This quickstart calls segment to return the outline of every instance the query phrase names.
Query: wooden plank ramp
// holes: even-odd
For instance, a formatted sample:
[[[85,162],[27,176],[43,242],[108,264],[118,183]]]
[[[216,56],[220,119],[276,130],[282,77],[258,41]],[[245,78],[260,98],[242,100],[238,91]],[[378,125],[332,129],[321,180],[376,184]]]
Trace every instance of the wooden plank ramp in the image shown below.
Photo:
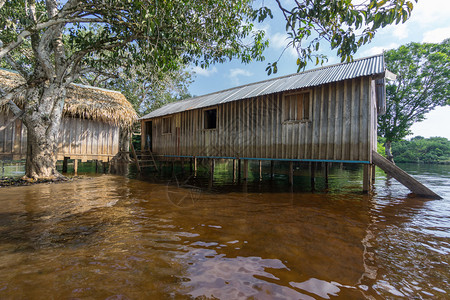
[[[429,189],[410,175],[394,164],[376,152],[374,150],[372,154],[373,156],[372,160],[374,164],[379,167],[383,170],[389,175],[393,177],[417,195],[428,198],[435,199],[443,199],[441,197]]]

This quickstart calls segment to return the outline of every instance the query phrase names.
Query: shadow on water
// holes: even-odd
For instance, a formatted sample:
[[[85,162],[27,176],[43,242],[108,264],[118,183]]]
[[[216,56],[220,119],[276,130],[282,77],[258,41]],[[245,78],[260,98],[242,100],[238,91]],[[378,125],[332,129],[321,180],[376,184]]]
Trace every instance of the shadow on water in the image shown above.
[[[317,170],[316,191],[312,194],[308,167],[297,164],[293,190],[289,187],[285,164],[278,164],[272,180],[268,166],[263,165],[263,180],[259,181],[259,165],[251,164],[250,181],[233,183],[230,165],[217,164],[212,184],[206,162],[195,177],[190,174],[188,164],[184,172],[168,164],[158,176],[150,174],[138,177],[132,167],[128,176],[101,175],[64,184],[53,184],[1,189],[0,198],[0,298],[38,299],[50,296],[54,298],[157,299],[177,298],[262,299],[300,299],[425,298],[445,298],[450,291],[448,287],[450,192],[447,184],[438,190],[445,200],[431,201],[407,197],[408,191],[393,180],[386,180],[384,173],[377,171],[377,181],[374,195],[361,194],[361,169],[338,165],[330,169],[327,187],[321,168]],[[450,182],[449,173],[438,175],[430,170],[416,174],[429,182]]]

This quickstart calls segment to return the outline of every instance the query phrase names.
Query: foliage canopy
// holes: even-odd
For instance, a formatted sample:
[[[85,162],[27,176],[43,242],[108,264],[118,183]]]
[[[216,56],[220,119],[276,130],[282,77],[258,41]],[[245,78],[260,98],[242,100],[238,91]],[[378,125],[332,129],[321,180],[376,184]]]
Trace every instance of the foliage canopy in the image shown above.
[[[415,122],[419,122],[423,120],[426,113],[438,106],[443,106],[448,104],[450,99],[450,40],[447,39],[440,44],[418,43],[411,43],[394,50],[385,52],[386,67],[397,75],[397,80],[394,82],[388,82],[386,89],[387,104],[386,113],[378,118],[378,130],[379,135],[385,138],[387,142],[391,142],[400,140],[410,134],[410,128]]]
[[[397,141],[392,144],[392,150],[393,154],[396,158],[396,162],[413,163],[421,162],[422,163],[429,163],[450,162],[450,142],[447,138],[437,137],[425,138],[418,136],[413,138],[409,141],[405,140]]]
[[[321,42],[329,43],[332,49],[336,49],[337,56],[341,58],[341,62],[352,60],[353,56],[361,46],[370,42],[374,37],[378,29],[394,23],[396,24],[403,23],[409,18],[413,9],[413,1],[417,3],[417,0],[408,1],[404,0],[371,0],[367,1],[337,0],[302,0],[287,4],[286,1],[276,0],[277,5],[284,15],[286,22],[286,30],[289,36],[289,42],[287,47],[294,47],[298,54],[297,64],[299,71],[305,67],[308,62],[323,63],[328,58],[320,53]],[[271,11],[263,6],[259,11],[258,18],[262,20],[271,15]],[[270,74],[277,71],[277,62],[268,63],[266,71]]]

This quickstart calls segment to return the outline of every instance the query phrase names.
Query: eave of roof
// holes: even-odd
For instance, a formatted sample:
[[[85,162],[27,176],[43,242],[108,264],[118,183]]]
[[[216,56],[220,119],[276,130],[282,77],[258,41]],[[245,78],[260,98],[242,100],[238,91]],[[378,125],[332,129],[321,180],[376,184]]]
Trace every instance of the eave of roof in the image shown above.
[[[369,57],[358,59],[348,63],[342,63],[318,68],[298,73],[288,75],[232,88],[180,101],[170,103],[140,118],[140,120],[149,119],[177,113],[190,110],[203,108],[234,101],[246,99],[259,96],[312,87],[334,82],[366,76],[383,74],[386,72],[383,53]]]

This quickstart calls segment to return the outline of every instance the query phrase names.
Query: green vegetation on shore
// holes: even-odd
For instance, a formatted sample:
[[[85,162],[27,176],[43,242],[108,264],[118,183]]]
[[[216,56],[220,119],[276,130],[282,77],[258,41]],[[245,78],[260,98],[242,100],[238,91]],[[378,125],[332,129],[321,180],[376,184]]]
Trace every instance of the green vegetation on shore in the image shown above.
[[[450,142],[448,139],[441,137],[437,137],[425,138],[421,136],[417,136],[409,140],[405,140],[397,141],[392,143],[392,153],[397,163],[450,163]],[[383,138],[379,138],[379,145],[384,144]]]

